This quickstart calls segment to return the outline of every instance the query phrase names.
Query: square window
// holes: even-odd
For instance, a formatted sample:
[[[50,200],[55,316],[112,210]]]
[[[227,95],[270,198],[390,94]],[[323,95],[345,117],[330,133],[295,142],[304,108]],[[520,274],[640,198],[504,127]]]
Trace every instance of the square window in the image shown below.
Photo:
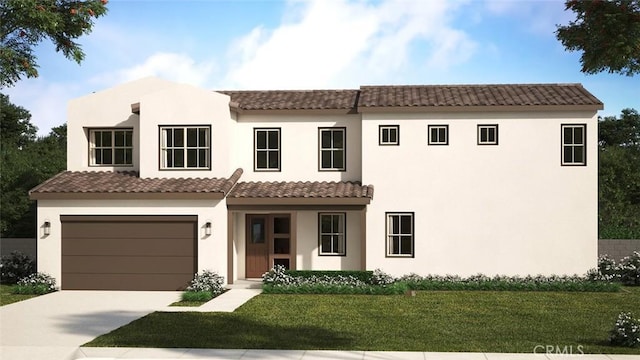
[[[180,127],[168,126],[160,126],[160,166],[161,170],[174,169],[207,170],[210,169],[210,158],[211,154],[210,143],[210,126],[184,126]]]
[[[319,128],[319,171],[346,171],[346,146],[345,142],[346,138],[346,128]]]
[[[379,145],[399,145],[399,125],[379,125]]]
[[[386,213],[386,229],[387,257],[414,257],[414,213],[407,212],[405,213]]]
[[[566,166],[586,166],[586,124],[562,124],[561,127],[562,149],[561,154],[561,165]]]
[[[428,125],[428,145],[448,145],[448,125]]]
[[[281,132],[280,128],[254,128],[254,171],[280,171],[280,160],[281,156],[280,152],[281,140]]]
[[[498,145],[498,124],[492,125],[478,125],[478,145]]]
[[[90,163],[91,166],[132,166],[132,149],[133,151],[132,139],[133,129],[89,129],[89,135],[90,139],[89,143]]]
[[[319,255],[323,255],[346,256],[346,232],[345,227],[346,213],[319,213],[319,222],[318,226],[319,236]]]

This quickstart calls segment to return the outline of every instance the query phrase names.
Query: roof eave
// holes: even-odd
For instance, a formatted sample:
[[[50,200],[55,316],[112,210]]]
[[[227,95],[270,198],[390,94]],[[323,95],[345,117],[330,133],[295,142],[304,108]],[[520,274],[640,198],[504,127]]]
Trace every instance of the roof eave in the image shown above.
[[[545,111],[592,111],[603,110],[605,106],[601,103],[599,104],[577,105],[493,105],[479,106],[475,105],[471,106],[358,106],[358,113],[387,113],[391,112],[400,113],[414,113],[427,112],[431,113],[438,112],[522,112]]]
[[[231,110],[243,115],[342,115],[357,114],[358,112],[355,108],[343,109],[244,109],[240,107],[234,107],[229,106]]]
[[[225,198],[224,192],[160,192],[156,193],[128,192],[33,192],[29,194],[31,200],[220,200]]]
[[[369,205],[371,200],[369,197],[282,197],[278,198],[270,197],[244,197],[240,198],[230,197],[226,198],[227,205],[307,205]]]

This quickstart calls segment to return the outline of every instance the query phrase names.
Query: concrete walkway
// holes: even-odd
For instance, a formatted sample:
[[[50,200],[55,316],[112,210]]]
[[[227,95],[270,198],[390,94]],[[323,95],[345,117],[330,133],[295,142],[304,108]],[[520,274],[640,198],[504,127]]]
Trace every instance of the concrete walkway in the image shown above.
[[[238,350],[216,349],[157,349],[135,348],[81,348],[78,354],[80,359],[93,360],[137,359],[141,360],[162,359],[195,359],[206,360],[229,359],[247,359],[265,360],[288,359],[315,360],[329,360],[333,359],[342,360],[570,360],[625,360],[640,359],[640,355],[593,355],[589,354],[581,355],[541,354],[477,353],[444,353],[422,352],[391,352],[369,351],[285,350]]]
[[[260,289],[231,289],[208,302],[198,307],[188,307],[168,306],[158,311],[171,312],[232,312],[255,296],[259,295],[263,291]]]

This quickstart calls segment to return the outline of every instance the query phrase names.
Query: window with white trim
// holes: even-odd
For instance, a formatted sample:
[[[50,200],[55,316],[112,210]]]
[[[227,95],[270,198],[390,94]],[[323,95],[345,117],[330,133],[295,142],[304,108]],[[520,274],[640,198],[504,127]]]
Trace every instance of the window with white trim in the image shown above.
[[[206,169],[210,169],[211,148],[210,145],[210,126],[160,126],[160,169],[188,169],[193,170]]]
[[[574,165],[586,165],[586,124],[561,124],[562,134],[562,165],[569,166]]]
[[[132,166],[133,136],[133,129],[89,129],[90,166]]]
[[[448,145],[448,125],[428,125],[428,145]]]
[[[346,128],[319,128],[319,170],[340,171],[346,171]]]
[[[414,213],[410,212],[388,212],[386,215],[386,234],[387,256],[390,257],[414,257]]]
[[[345,223],[346,213],[319,213],[319,255],[333,255],[342,256],[346,255],[346,238]]]
[[[379,125],[379,145],[399,145],[399,125]]]
[[[254,128],[254,145],[255,149],[254,158],[254,171],[280,171],[280,128]]]
[[[498,125],[496,124],[494,125],[478,125],[478,145],[498,145]]]

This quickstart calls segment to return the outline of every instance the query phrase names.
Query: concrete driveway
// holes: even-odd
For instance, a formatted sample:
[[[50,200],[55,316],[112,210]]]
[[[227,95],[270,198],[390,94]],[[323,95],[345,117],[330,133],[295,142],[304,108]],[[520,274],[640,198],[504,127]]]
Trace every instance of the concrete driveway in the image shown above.
[[[180,292],[149,292],[111,291],[60,291],[24,301],[0,307],[0,359],[20,360],[24,359],[67,360],[76,358],[78,347],[100,335],[104,334],[156,310],[163,310],[169,304],[179,299]]]

